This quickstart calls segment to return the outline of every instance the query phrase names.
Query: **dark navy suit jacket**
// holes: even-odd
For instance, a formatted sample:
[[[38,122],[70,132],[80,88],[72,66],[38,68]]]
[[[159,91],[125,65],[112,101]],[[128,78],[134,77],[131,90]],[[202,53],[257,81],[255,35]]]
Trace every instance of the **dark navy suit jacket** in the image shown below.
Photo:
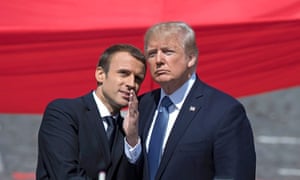
[[[155,180],[205,180],[220,179],[249,180],[255,180],[256,162],[256,157],[252,130],[244,108],[239,102],[230,96],[201,82],[198,77],[196,81],[188,95],[181,109],[168,139]],[[158,89],[141,96],[139,108],[140,114],[140,131],[143,141],[146,142],[147,134],[160,98],[160,90]],[[146,154],[144,152],[145,160],[144,180],[148,179],[147,161]]]
[[[53,180],[82,179],[98,179],[98,175],[100,171],[106,172],[107,180],[127,180],[137,179],[139,169],[137,165],[130,164],[124,152],[124,133],[122,130],[122,119],[119,119],[118,129],[114,143],[114,147],[112,152],[110,152],[105,130],[95,102],[91,93],[74,99],[59,99],[49,103],[44,114],[39,132],[38,143],[38,164],[35,177],[39,180],[44,180],[49,179]]]

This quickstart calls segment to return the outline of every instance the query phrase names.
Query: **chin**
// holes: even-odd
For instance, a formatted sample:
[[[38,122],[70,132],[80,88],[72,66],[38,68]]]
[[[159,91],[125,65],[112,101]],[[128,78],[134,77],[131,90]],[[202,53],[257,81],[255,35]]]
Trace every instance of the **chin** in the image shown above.
[[[157,77],[159,78],[155,78],[155,82],[159,84],[162,83],[166,83],[170,81],[170,79],[166,77]]]
[[[122,106],[127,106],[129,101],[129,99],[123,98],[121,102],[120,100],[120,104],[122,104]]]

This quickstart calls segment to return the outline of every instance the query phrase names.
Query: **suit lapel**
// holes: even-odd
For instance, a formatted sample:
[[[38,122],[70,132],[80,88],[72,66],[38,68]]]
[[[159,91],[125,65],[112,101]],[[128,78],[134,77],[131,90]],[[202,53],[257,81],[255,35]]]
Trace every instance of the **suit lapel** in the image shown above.
[[[102,121],[100,117],[99,118],[98,110],[97,112],[93,111],[89,111],[88,113],[87,111],[87,116],[90,121],[95,121],[92,123],[90,123],[90,130],[93,131],[93,132],[95,139],[94,139],[97,143],[98,147],[97,145],[99,151],[103,151],[106,156],[106,159],[109,160],[110,158],[109,159],[110,150],[109,146],[108,141],[103,123],[100,121]],[[98,114],[98,116],[95,115]]]
[[[147,159],[146,142],[149,131],[153,118],[156,108],[159,102],[160,94],[160,89],[158,89],[145,96],[147,97],[143,97],[140,99],[139,112],[140,110],[139,116],[140,130],[141,138],[143,143],[143,147],[142,149],[144,157],[145,162],[144,165],[144,179],[146,179],[147,180],[149,176],[148,173],[148,163]]]
[[[180,139],[186,131],[188,127],[193,120],[195,116],[199,111],[201,108],[203,102],[198,99],[203,96],[202,91],[200,87],[201,84],[199,80],[197,79],[196,83],[194,84],[181,109],[176,120],[176,121],[170,134],[165,148],[157,174],[157,176],[160,176],[167,165]]]
[[[100,170],[105,170],[110,166],[111,162],[110,147],[109,149],[108,141],[106,135],[105,129],[103,123],[101,123],[101,119],[95,102],[93,98],[92,93],[89,93],[89,94],[83,97],[85,103],[87,108],[86,113],[86,121],[81,123],[84,123],[85,127],[85,132],[90,134],[88,141],[93,144],[96,144],[96,150],[94,146],[91,146],[90,150],[89,148],[86,149],[90,151],[95,153],[87,153],[90,157],[86,158],[89,159],[93,159],[89,162],[91,169]],[[96,164],[91,163],[91,162],[95,162]]]
[[[154,97],[148,100],[147,98],[147,107],[142,107],[147,110],[144,110],[143,113],[140,113],[140,119],[144,120],[145,118],[145,125],[142,125],[143,128],[141,129],[145,129],[143,131],[142,138],[145,142],[146,141],[149,131],[151,124],[152,123],[154,114],[159,102],[160,94],[160,90],[156,91],[151,95]]]

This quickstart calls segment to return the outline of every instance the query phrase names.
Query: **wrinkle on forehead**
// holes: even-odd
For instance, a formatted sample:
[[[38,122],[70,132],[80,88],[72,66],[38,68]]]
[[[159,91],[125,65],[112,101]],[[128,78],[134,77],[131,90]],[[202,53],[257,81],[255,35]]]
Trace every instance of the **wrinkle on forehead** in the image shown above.
[[[152,47],[150,46],[168,47],[172,47],[178,49],[175,47],[179,47],[184,49],[184,45],[182,41],[182,39],[178,33],[162,31],[156,31],[160,33],[152,34],[149,38],[148,45],[148,49]]]

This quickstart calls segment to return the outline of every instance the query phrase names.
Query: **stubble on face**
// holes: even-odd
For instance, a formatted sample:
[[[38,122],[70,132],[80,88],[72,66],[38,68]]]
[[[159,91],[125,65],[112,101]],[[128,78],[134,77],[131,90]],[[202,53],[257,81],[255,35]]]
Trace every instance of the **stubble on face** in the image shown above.
[[[102,85],[101,89],[103,97],[106,102],[108,108],[112,111],[118,111],[122,108],[127,106],[128,104],[131,89],[137,92],[143,79],[145,75],[145,71],[143,63],[139,61],[126,52],[119,52],[112,57],[110,64],[109,71],[105,75]],[[137,77],[142,80],[136,80]]]

